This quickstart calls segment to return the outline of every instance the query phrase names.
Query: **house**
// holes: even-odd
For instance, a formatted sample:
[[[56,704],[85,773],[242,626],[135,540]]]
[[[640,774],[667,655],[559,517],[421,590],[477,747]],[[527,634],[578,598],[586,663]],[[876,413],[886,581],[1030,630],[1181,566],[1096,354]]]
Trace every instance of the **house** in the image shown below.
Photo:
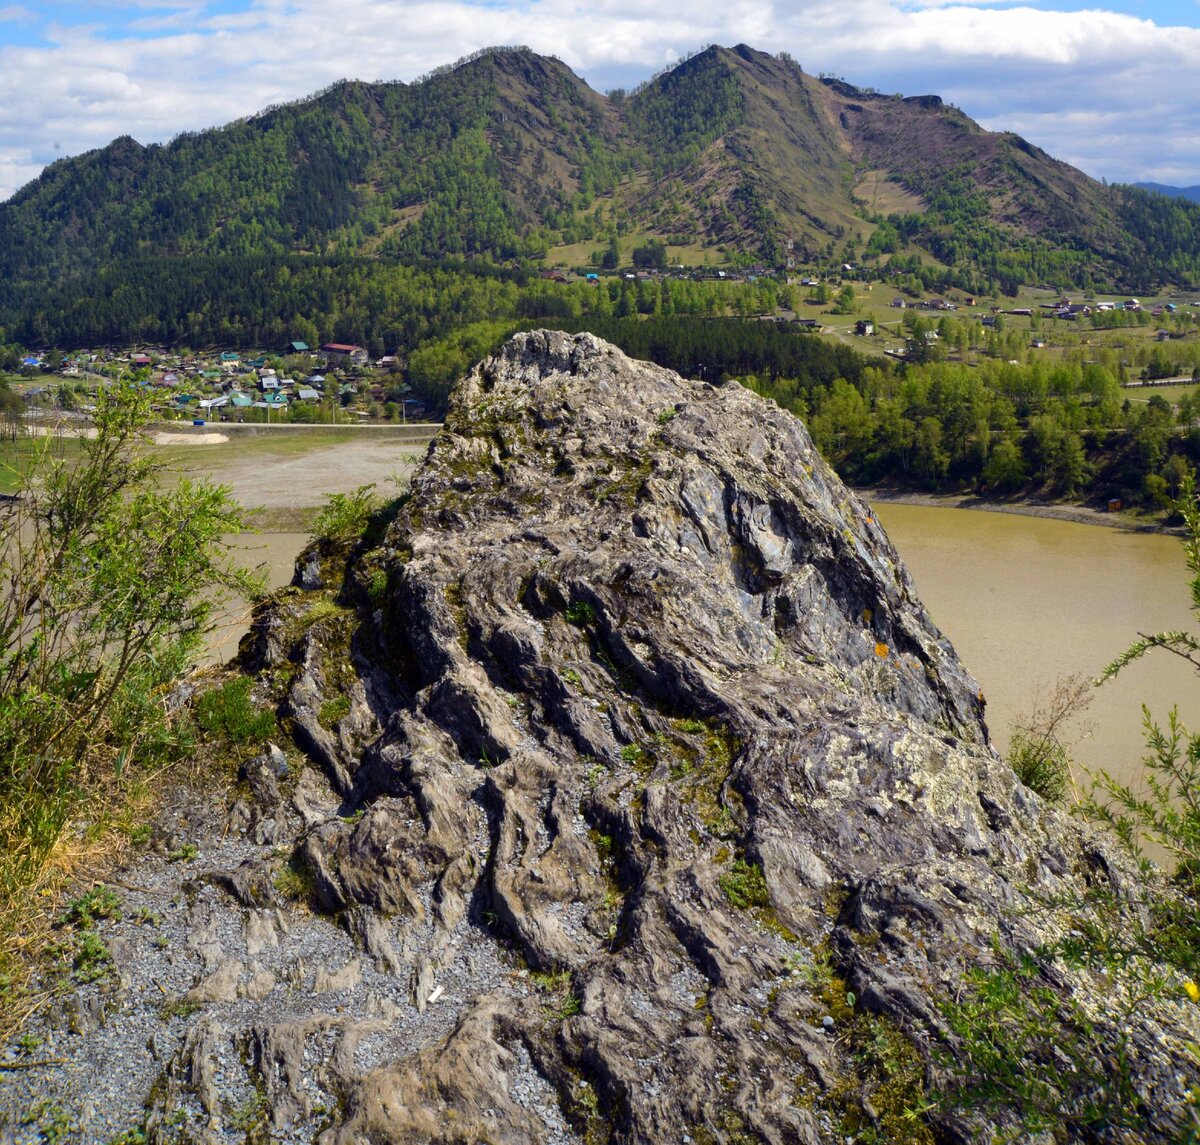
[[[248,395],[240,391],[235,391],[230,394],[231,405],[236,408],[244,408],[252,406],[254,403],[252,398]]]
[[[889,305],[894,308],[903,309],[907,309],[907,301],[902,296],[895,296]]]
[[[149,355],[144,353],[140,353],[131,356],[130,362],[133,369],[151,366],[151,359]]]
[[[321,400],[320,394],[313,388],[306,386],[301,386],[297,391],[296,395],[299,400],[317,402]]]
[[[377,367],[388,370],[394,370],[398,368],[399,363],[396,355],[385,355],[376,362]]]
[[[198,404],[201,409],[217,409],[229,404],[229,397],[225,395],[200,400]]]
[[[294,340],[289,342],[284,352],[291,354],[309,353],[310,349],[309,345],[303,341]]]
[[[319,374],[310,374],[305,380],[305,384],[319,389],[324,387],[325,377]]]
[[[255,402],[256,406],[264,404],[271,408],[282,408],[286,409],[288,405],[288,399],[286,395],[278,392],[268,392],[263,395],[261,402]]]
[[[867,319],[856,321],[855,331],[858,336],[869,336],[874,334],[874,325],[872,321]]]
[[[221,353],[220,358],[221,363],[230,365],[237,364],[240,360],[240,355],[236,352],[229,351]]]
[[[279,387],[279,381],[274,375],[264,375],[260,380],[260,388],[265,392],[274,391],[278,391]]]
[[[320,352],[331,360],[347,361],[361,365],[366,363],[369,359],[369,355],[365,349],[357,345],[336,343],[325,343],[320,348]]]

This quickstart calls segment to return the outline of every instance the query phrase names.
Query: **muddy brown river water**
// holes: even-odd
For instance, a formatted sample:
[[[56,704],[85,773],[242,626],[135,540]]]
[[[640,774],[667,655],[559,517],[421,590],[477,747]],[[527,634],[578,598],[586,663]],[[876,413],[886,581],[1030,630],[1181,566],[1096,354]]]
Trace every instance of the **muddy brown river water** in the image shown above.
[[[993,743],[1005,751],[1013,721],[1029,711],[1059,678],[1079,673],[1093,678],[1140,633],[1198,628],[1190,613],[1187,574],[1180,539],[1001,513],[880,503],[875,509],[915,580],[919,596],[984,690]],[[1184,661],[1160,652],[1133,664],[1097,691],[1087,712],[1074,725],[1076,760],[1130,779],[1138,774],[1144,750],[1142,703],[1163,721],[1174,704],[1187,725],[1200,728],[1200,681]]]

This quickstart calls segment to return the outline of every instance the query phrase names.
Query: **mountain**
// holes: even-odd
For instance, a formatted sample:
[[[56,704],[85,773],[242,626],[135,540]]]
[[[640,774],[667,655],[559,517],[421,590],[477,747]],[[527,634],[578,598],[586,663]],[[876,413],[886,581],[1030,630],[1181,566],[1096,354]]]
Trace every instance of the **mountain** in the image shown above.
[[[146,147],[125,136],[102,149],[57,162],[0,207],[0,326],[35,340],[54,337],[59,315],[90,307],[97,274],[108,274],[111,291],[160,275],[177,282],[209,276],[200,298],[163,300],[174,313],[210,305],[216,279],[253,278],[243,259],[313,258],[437,262],[449,259],[583,261],[603,255],[623,263],[654,239],[683,262],[705,259],[802,265],[931,255],[959,275],[959,285],[1013,289],[1021,280],[1150,288],[1166,281],[1200,281],[1200,207],[1130,187],[1106,187],[1012,134],[988,132],[935,96],[901,98],[806,75],[794,61],[741,47],[711,47],[629,93],[597,94],[560,61],[520,49],[489,49],[413,84],[348,82],[233,124]],[[329,270],[324,294],[298,296],[293,310],[302,314],[349,272]],[[136,335],[137,306],[104,335]]]
[[[1150,182],[1140,182],[1133,185],[1139,188],[1170,197],[1186,199],[1195,202],[1200,202],[1200,186],[1180,187]]]

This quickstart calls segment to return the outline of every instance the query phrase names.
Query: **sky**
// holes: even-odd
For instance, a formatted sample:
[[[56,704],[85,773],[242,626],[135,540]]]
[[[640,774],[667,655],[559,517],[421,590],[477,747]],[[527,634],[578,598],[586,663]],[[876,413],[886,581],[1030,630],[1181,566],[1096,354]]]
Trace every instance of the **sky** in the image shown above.
[[[270,104],[303,97],[341,78],[408,81],[489,44],[521,44],[561,59],[598,91],[631,86],[710,43],[789,52],[809,74],[827,73],[887,93],[938,94],[991,130],[1011,130],[1096,178],[1200,186],[1200,0],[736,0],[305,0],[14,0],[0,0],[0,201],[7,198],[52,162],[129,135],[146,145],[250,115]]]

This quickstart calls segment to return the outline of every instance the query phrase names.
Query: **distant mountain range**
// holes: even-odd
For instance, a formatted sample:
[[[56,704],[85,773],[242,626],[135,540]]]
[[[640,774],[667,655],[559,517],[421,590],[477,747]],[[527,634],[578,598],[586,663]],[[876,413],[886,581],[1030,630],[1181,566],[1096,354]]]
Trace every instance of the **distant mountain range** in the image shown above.
[[[1133,185],[1139,188],[1155,192],[1170,197],[1186,199],[1195,202],[1200,202],[1200,186],[1180,187],[1150,182],[1140,182]]]
[[[674,260],[809,265],[918,256],[963,273],[965,283],[1013,289],[1022,280],[1147,290],[1167,281],[1200,283],[1200,206],[1126,186],[1105,186],[1011,133],[990,133],[935,95],[901,98],[806,74],[792,59],[741,47],[711,47],[630,92],[597,93],[560,61],[521,48],[488,50],[412,84],[348,82],[226,126],[145,147],[126,136],[99,150],[56,162],[0,207],[0,325],[29,327],[39,294],[133,262],[180,260],[178,274],[188,276],[193,260],[307,256],[428,262],[449,259],[578,263],[604,256],[626,263],[639,244],[664,243]]]

